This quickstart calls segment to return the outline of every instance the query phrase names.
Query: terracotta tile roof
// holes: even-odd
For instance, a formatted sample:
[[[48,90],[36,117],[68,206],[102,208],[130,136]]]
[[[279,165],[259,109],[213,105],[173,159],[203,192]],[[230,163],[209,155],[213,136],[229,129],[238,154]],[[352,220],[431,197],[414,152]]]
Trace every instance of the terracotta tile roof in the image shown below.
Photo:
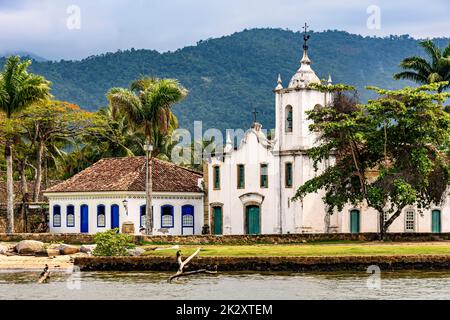
[[[130,157],[126,158],[113,158],[103,159],[69,179],[44,191],[50,193],[63,192],[96,192],[119,191],[145,191],[145,157]],[[202,174],[176,165],[172,163],[153,158],[152,182],[154,192],[202,192],[198,185],[198,180],[202,178]]]

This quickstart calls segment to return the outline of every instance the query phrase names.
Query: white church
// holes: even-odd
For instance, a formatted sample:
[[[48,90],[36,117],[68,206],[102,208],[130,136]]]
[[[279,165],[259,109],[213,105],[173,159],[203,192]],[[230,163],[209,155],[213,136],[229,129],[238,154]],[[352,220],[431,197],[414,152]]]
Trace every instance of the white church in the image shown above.
[[[309,84],[322,82],[312,69],[306,42],[299,68],[285,89],[280,78],[274,91],[275,95],[276,126],[274,139],[269,140],[262,130],[262,125],[255,121],[236,150],[229,136],[222,155],[210,158],[204,166],[203,174],[155,159],[153,163],[153,208],[154,234],[186,235],[208,233],[220,235],[317,233],[346,233],[377,232],[379,228],[378,213],[363,205],[356,207],[348,206],[341,211],[329,216],[322,200],[323,194],[319,193],[307,195],[302,201],[292,201],[298,187],[316,175],[312,162],[305,152],[317,143],[317,136],[309,130],[310,123],[305,112],[312,109],[317,105],[327,105],[332,100],[331,93],[324,93],[310,88]],[[49,220],[50,232],[59,233],[94,233],[114,228],[120,228],[124,222],[133,223],[137,235],[145,224],[145,157],[131,158],[104,159],[66,181],[49,189],[44,193],[50,204]],[[388,232],[450,232],[450,202],[448,196],[444,204],[437,205],[421,213],[413,207],[406,208],[403,213],[389,228]],[[323,163],[321,170],[331,163]]]

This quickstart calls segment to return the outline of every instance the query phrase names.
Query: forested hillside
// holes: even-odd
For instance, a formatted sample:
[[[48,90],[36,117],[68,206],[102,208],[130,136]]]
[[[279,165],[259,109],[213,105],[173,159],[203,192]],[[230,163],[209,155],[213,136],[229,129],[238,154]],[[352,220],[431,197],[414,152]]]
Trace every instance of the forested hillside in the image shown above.
[[[272,90],[276,85],[277,76],[280,72],[285,86],[298,67],[301,56],[302,35],[291,31],[276,29],[254,29],[247,30],[224,37],[200,42],[195,46],[187,47],[174,52],[160,53],[149,50],[130,50],[90,57],[81,61],[35,62],[30,71],[43,75],[53,82],[53,95],[58,99],[72,102],[90,110],[95,110],[106,104],[105,94],[109,88],[116,86],[128,86],[130,81],[142,75],[176,78],[190,90],[189,97],[174,109],[180,121],[180,126],[190,128],[194,120],[202,120],[204,128],[247,128],[252,120],[251,110],[256,107],[259,112],[259,119],[267,129],[274,126],[274,99]],[[313,61],[313,67],[319,77],[326,78],[331,74],[334,82],[342,82],[355,85],[361,90],[361,97],[364,101],[371,96],[362,89],[368,85],[373,85],[389,88],[399,88],[406,83],[393,80],[392,76],[398,69],[398,65],[403,58],[413,55],[424,55],[415,39],[406,36],[382,38],[364,37],[339,31],[312,33],[310,44],[310,57]],[[440,46],[448,43],[450,39],[435,39]]]

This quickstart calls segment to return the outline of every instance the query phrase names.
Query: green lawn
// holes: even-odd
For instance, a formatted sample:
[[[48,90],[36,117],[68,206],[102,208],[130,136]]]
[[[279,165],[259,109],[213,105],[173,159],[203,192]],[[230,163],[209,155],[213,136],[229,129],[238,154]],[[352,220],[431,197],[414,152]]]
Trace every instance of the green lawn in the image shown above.
[[[263,256],[341,256],[364,255],[405,255],[428,254],[450,254],[450,243],[434,243],[412,244],[377,244],[359,243],[357,244],[343,244],[339,245],[333,244],[321,245],[317,244],[313,245],[308,244],[302,245],[246,245],[238,246],[212,245],[198,246],[186,245],[180,246],[183,256],[187,256],[194,252],[198,247],[202,248],[199,256],[240,256],[244,257]],[[174,256],[176,251],[173,249],[158,251],[147,251],[145,254],[159,256]],[[161,246],[161,248],[167,248],[170,246]]]

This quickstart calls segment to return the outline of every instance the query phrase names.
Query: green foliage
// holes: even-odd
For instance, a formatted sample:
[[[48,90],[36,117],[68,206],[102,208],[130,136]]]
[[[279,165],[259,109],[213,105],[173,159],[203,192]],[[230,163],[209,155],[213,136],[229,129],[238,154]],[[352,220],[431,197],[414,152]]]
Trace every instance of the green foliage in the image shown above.
[[[129,255],[126,249],[134,248],[133,240],[133,236],[125,234],[121,234],[118,229],[114,229],[103,232],[96,233],[94,237],[95,243],[97,245],[93,253],[94,256],[125,256]]]
[[[131,83],[130,90],[122,88],[113,88],[108,92],[107,97],[110,103],[113,116],[117,113],[121,113],[128,121],[130,125],[137,132],[141,132],[145,135],[146,140],[154,144],[158,137],[162,138],[173,131],[173,124],[177,125],[176,118],[173,116],[171,108],[186,97],[189,92],[179,84],[178,80],[172,79],[160,79],[143,77]]]
[[[50,82],[43,77],[29,73],[28,69],[32,63],[31,60],[21,61],[20,57],[16,56],[8,58],[5,63],[4,69],[0,74],[0,110],[4,112],[9,119],[13,114],[22,110],[32,104],[50,98]]]
[[[441,51],[439,47],[430,40],[420,42],[421,46],[428,55],[430,59],[428,62],[425,58],[415,56],[404,59],[400,65],[401,68],[407,70],[394,75],[394,79],[408,79],[420,84],[428,84],[442,82],[447,82],[439,86],[438,91],[440,92],[450,87],[449,83],[450,79],[450,44],[448,44],[446,48]]]
[[[89,57],[81,61],[34,62],[30,69],[34,72],[43,75],[54,83],[52,92],[58,100],[71,101],[92,112],[108,104],[105,94],[111,87],[128,87],[129,83],[143,74],[161,78],[178,78],[182,85],[190,90],[189,97],[175,107],[174,112],[183,128],[192,128],[193,120],[202,120],[204,128],[217,128],[223,130],[230,128],[248,129],[251,124],[253,107],[259,110],[258,119],[265,128],[273,128],[275,123],[275,111],[273,105],[273,90],[276,85],[277,76],[280,72],[285,87],[299,66],[301,55],[302,33],[278,29],[253,29],[236,33],[229,36],[201,41],[197,45],[170,52],[161,53],[149,50],[129,50]],[[310,41],[310,56],[313,62],[312,67],[320,78],[326,78],[330,73],[336,82],[352,84],[360,91],[362,101],[375,97],[373,93],[363,90],[366,85],[375,85],[386,88],[398,89],[408,84],[408,81],[393,81],[392,75],[400,71],[398,64],[407,56],[421,56],[423,53],[416,40],[407,36],[393,36],[382,38],[356,35],[345,32],[328,30],[324,32],[313,32]],[[444,38],[434,40],[441,48],[446,46],[450,40]]]

